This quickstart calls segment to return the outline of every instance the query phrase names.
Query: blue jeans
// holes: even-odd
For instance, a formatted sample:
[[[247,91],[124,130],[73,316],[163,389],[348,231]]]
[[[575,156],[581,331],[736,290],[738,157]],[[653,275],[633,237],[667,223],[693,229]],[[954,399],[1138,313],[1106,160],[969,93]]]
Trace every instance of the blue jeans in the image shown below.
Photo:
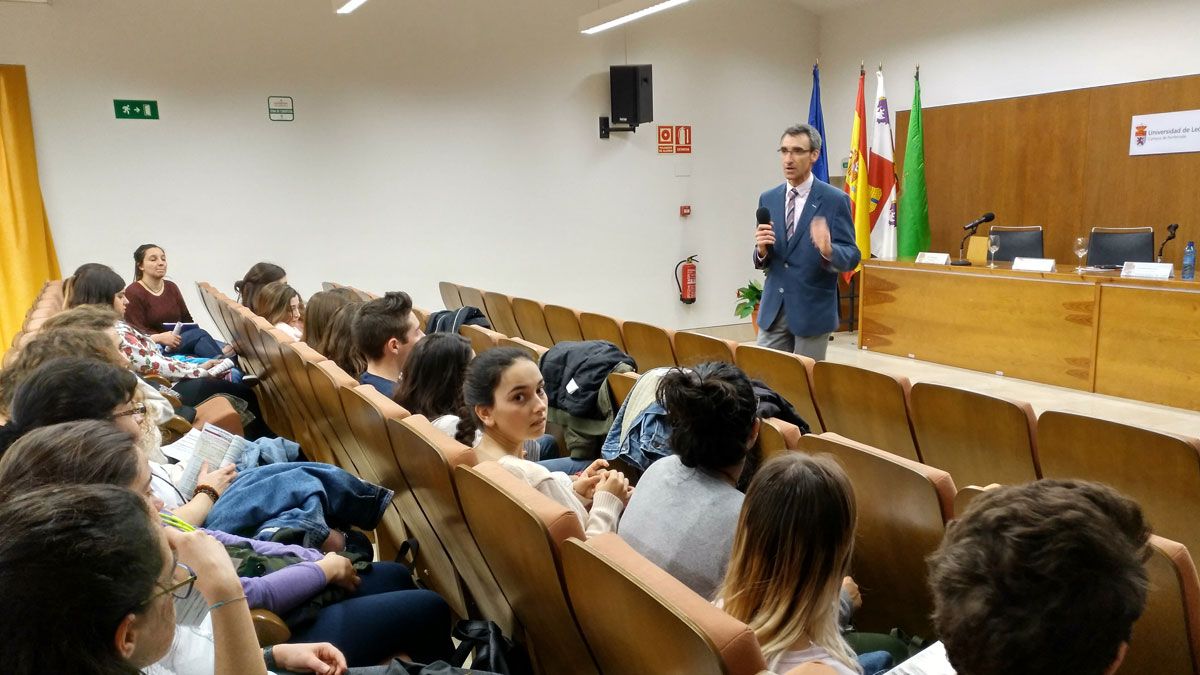
[[[216,503],[205,521],[205,527],[253,538],[271,540],[276,531],[285,528],[303,532],[303,542],[287,541],[318,549],[329,535],[330,527],[358,527],[366,530],[375,529],[393,496],[393,491],[364,481],[337,467],[320,463],[291,462],[257,467],[240,474]]]
[[[407,568],[397,563],[375,562],[370,571],[360,574],[361,584],[353,595],[321,609],[314,621],[293,631],[290,643],[330,642],[343,652],[350,666],[373,666],[399,653],[404,653],[417,663],[430,663],[437,660],[449,660],[454,650],[450,639],[451,617],[448,605],[435,592],[417,589]]]
[[[556,458],[543,460],[536,462],[551,471],[560,471],[569,475],[576,474],[586,469],[595,460],[587,459],[576,459],[569,457]]]
[[[168,352],[174,354],[192,355],[209,359],[216,358],[222,355],[222,349],[219,343],[211,337],[209,333],[203,329],[197,327],[184,330],[180,335],[181,341],[180,345]]]

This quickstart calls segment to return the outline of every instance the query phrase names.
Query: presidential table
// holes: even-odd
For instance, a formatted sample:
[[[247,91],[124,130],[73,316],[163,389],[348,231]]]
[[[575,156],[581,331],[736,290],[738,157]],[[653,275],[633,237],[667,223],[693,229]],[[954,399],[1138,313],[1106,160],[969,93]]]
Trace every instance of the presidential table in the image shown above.
[[[1121,279],[1118,271],[1076,273],[1074,265],[1061,265],[1049,273],[1013,271],[1011,265],[955,267],[873,259],[864,262],[860,301],[860,346],[868,350],[1099,393],[1200,411],[1200,283],[1194,281]]]

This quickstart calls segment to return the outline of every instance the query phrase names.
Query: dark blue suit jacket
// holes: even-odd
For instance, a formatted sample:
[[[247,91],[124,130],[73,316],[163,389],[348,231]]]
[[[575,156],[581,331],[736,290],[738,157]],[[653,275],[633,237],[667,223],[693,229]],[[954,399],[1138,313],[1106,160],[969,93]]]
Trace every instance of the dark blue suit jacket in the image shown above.
[[[812,188],[799,218],[796,232],[791,241],[786,241],[785,204],[787,183],[764,192],[760,197],[759,206],[769,208],[776,239],[764,260],[755,262],[757,267],[766,269],[766,278],[758,318],[759,328],[765,330],[774,322],[780,310],[784,309],[788,329],[794,335],[807,337],[835,331],[838,325],[837,278],[839,273],[853,270],[860,262],[861,254],[855,242],[849,197],[829,184],[814,179]],[[826,261],[811,241],[810,227],[813,216],[825,217],[831,233],[832,251],[830,260]]]

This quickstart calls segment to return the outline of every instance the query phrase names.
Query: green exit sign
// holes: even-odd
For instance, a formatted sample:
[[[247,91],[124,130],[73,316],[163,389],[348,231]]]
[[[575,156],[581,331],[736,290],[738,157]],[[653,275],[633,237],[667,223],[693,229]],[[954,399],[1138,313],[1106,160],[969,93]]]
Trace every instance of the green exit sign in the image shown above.
[[[147,100],[114,100],[114,106],[116,119],[159,119],[159,107],[157,101]]]

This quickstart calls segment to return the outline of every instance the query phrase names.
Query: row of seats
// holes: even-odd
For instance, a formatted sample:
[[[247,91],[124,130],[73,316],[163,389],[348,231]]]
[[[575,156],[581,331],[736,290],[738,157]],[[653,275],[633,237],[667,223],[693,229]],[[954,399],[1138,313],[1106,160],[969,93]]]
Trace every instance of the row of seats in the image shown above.
[[[61,280],[53,280],[45,283],[27,311],[19,331],[14,334],[10,347],[6,352],[0,365],[7,367],[19,351],[37,332],[47,319],[63,309],[64,304],[63,285]]]
[[[414,416],[367,385],[359,385],[332,363],[302,343],[295,342],[207,284],[199,284],[202,297],[220,331],[238,348],[246,365],[261,378],[264,398],[279,398],[268,406],[313,455],[397,492],[391,511],[375,534],[383,556],[403,549],[405,540],[414,539],[415,571],[423,583],[443,595],[459,617],[486,617],[527,645],[539,673],[759,673],[766,667],[749,628],[724,614],[637,554],[613,534],[587,542],[573,513],[532,489],[492,462],[479,463],[474,451],[442,433],[422,416]]]
[[[499,343],[538,351],[565,339],[606,339],[626,349],[644,372],[649,367],[721,360],[735,363],[752,378],[760,379],[786,399],[815,432],[830,431],[908,459],[945,470],[965,485],[1016,484],[1043,477],[1087,479],[1107,483],[1140,502],[1158,533],[1184,543],[1191,550],[1200,550],[1200,521],[1192,516],[1200,509],[1200,438],[1155,431],[1067,412],[1048,411],[1037,417],[1029,404],[933,383],[910,384],[909,379],[827,360],[817,363],[806,357],[642,324],[442,282],[439,286],[444,302],[486,305],[496,332],[475,328],[465,330],[477,352]],[[780,445],[768,430],[770,448]],[[790,437],[785,447],[796,448]]]

